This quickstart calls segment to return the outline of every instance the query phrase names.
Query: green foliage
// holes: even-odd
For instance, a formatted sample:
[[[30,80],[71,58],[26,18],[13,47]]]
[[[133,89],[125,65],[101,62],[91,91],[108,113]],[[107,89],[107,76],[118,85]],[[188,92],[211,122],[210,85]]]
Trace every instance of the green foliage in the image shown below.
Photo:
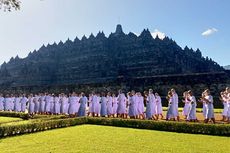
[[[18,0],[0,0],[0,9],[3,8],[5,12],[6,11],[11,11],[12,9],[19,10],[20,8],[20,3],[22,3]]]
[[[23,119],[19,118],[5,117],[1,117],[0,115],[0,124],[6,123],[9,122],[21,121]]]
[[[229,153],[230,145],[229,147],[230,139],[227,137],[223,137],[202,135],[186,134],[171,132],[165,132],[150,130],[145,130],[129,128],[111,127],[107,126],[89,125],[82,125],[80,126],[76,126],[36,133],[2,139],[0,139],[0,143],[1,153],[71,153],[143,153]]]
[[[88,118],[88,120],[87,124],[106,125],[110,126],[127,127],[131,128],[148,129],[153,130],[168,131],[182,133],[201,134],[213,135],[226,136],[230,136],[230,125],[218,124],[211,124],[195,123],[175,122],[160,121],[144,120],[140,120],[122,119],[102,118]]]
[[[0,137],[11,136],[20,134],[29,133],[47,130],[52,129],[72,126],[84,124],[90,124],[99,125],[112,126],[143,129],[175,132],[181,133],[202,134],[211,135],[226,136],[230,136],[230,125],[220,124],[216,125],[212,124],[192,123],[178,122],[154,121],[148,120],[136,120],[128,119],[106,118],[93,118],[89,117],[75,118],[67,118],[64,116],[50,116],[52,117],[39,118],[20,123],[15,124],[4,124],[0,126]]]
[[[58,128],[67,127],[76,125],[85,124],[86,122],[86,118],[78,118],[60,119],[53,119],[51,118],[50,120],[42,119],[35,120],[31,120],[31,122],[27,122],[24,124],[6,125],[0,125],[0,137],[3,137],[17,135],[28,133],[31,133],[41,131]]]
[[[9,117],[13,117],[25,119],[29,119],[29,114],[23,113],[17,112],[19,113],[14,112],[2,111],[4,112],[0,112],[0,116]]]

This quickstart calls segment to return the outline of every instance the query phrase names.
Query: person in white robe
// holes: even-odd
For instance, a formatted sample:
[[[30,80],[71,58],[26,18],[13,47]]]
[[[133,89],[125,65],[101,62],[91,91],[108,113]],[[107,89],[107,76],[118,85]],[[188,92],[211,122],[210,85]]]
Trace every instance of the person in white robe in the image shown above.
[[[89,106],[88,109],[88,116],[93,116],[93,111],[92,104],[92,100],[93,94],[89,94],[88,105]]]
[[[189,112],[190,106],[190,102],[188,100],[188,93],[186,90],[183,94],[183,100],[182,100],[184,104],[184,108],[183,109],[182,114],[185,118],[186,120]]]
[[[113,99],[110,92],[108,92],[107,95],[107,113],[108,117],[111,117],[113,114]]]
[[[112,94],[112,105],[113,113],[113,117],[117,117],[117,115],[118,103],[117,98],[115,94]]]
[[[92,95],[92,116],[94,117],[99,115],[95,113],[98,113],[96,111],[97,103],[98,99],[96,94],[93,92]]]
[[[157,93],[155,93],[156,103],[156,110],[157,120],[160,116],[161,119],[163,119],[163,114],[162,103],[160,95]]]
[[[227,94],[224,90],[224,92],[221,92],[220,95],[220,100],[223,104],[224,108],[223,109],[222,116],[222,120],[220,121],[225,121],[227,119],[228,105],[228,99]]]
[[[3,94],[0,94],[0,111],[4,111],[4,99]]]
[[[138,107],[137,105],[138,113],[138,118],[141,119],[145,119],[144,110],[144,98],[140,92],[138,92],[137,95],[137,101],[138,99],[137,103]]]
[[[178,95],[175,90],[176,89],[171,89],[171,91],[173,95],[173,99],[174,103],[173,101],[174,109],[174,113],[173,111],[175,118],[175,120],[179,121],[180,120],[178,108],[179,98],[178,100]]]
[[[203,100],[207,103],[208,107],[207,108],[205,119],[205,123],[208,123],[210,119],[215,125],[214,109],[213,102],[213,98],[210,93],[209,89],[206,89],[204,93],[205,93],[205,96]]]
[[[149,89],[149,93],[147,99],[148,103],[149,102],[151,109],[149,109],[153,112],[151,112],[152,116],[152,119],[156,120],[157,119],[156,114],[156,99],[154,93],[153,95],[153,90],[151,89]]]
[[[20,104],[21,102],[21,112],[25,112],[27,108],[26,108],[28,100],[28,97],[27,99],[26,94],[23,94],[21,100]]]
[[[119,94],[117,99],[118,103],[117,113],[118,117],[125,118],[126,112],[127,114],[126,107],[127,103],[125,95],[121,90],[119,90]]]
[[[197,104],[196,103],[196,99],[191,90],[189,91],[188,92],[188,99],[189,103],[190,107],[189,105],[189,110],[187,118],[187,121],[194,122],[198,121],[197,120],[196,115],[196,108]]]

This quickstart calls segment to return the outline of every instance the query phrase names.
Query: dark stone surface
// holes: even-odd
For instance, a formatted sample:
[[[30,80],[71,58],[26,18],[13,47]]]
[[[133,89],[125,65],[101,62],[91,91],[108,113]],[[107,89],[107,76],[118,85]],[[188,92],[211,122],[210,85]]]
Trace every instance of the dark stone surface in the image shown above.
[[[147,79],[157,75],[186,74],[214,72],[219,72],[223,71],[223,68],[211,59],[202,57],[201,51],[198,49],[195,51],[186,47],[183,49],[172,40],[167,37],[162,40],[158,38],[153,39],[148,29],[143,31],[139,37],[132,33],[125,34],[122,29],[121,25],[118,25],[115,33],[111,33],[107,39],[102,31],[95,36],[91,34],[89,38],[83,37],[80,41],[77,37],[74,41],[68,40],[65,43],[61,42],[57,44],[43,46],[37,51],[32,51],[25,59],[20,59],[19,57],[13,58],[7,63],[2,64],[0,71],[0,84],[1,88],[5,88],[29,86],[46,86],[65,85],[88,84],[97,84],[110,82],[114,82],[119,78],[123,78],[123,80],[129,80],[133,78],[143,78]]]

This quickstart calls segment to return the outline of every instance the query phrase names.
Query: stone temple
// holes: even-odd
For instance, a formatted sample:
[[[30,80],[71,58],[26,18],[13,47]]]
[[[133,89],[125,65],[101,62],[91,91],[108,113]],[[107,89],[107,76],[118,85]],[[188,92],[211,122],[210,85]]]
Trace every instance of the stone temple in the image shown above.
[[[127,34],[124,33],[121,25],[117,25],[116,31],[107,37],[100,31],[95,37],[92,33],[87,39],[84,35],[80,41],[77,37],[74,41],[68,40],[64,43],[62,41],[57,44],[55,43],[51,45],[43,46],[37,51],[36,50],[30,53],[27,57],[22,59],[18,57],[13,58],[7,63],[2,63],[0,71],[0,85],[8,87],[31,86],[56,85],[102,83],[110,82],[118,79],[119,78],[130,79],[140,77],[148,77],[161,75],[178,74],[207,73],[205,72],[219,72],[224,70],[223,68],[211,59],[203,57],[199,49],[195,50],[186,47],[183,49],[179,46],[170,38],[166,37],[162,40],[157,37],[154,39],[148,29],[146,29],[138,36],[131,32]]]

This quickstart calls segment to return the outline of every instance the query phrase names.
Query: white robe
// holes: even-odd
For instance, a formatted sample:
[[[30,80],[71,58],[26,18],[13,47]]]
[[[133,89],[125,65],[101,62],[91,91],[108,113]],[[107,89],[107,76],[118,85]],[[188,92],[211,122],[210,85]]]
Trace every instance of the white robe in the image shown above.
[[[161,97],[160,96],[156,96],[156,114],[160,115],[161,113],[162,115],[162,106]]]
[[[179,103],[178,99],[178,95],[176,94],[177,93],[173,94],[173,99],[174,111],[173,112],[175,117],[179,116],[178,107],[178,103]]]

